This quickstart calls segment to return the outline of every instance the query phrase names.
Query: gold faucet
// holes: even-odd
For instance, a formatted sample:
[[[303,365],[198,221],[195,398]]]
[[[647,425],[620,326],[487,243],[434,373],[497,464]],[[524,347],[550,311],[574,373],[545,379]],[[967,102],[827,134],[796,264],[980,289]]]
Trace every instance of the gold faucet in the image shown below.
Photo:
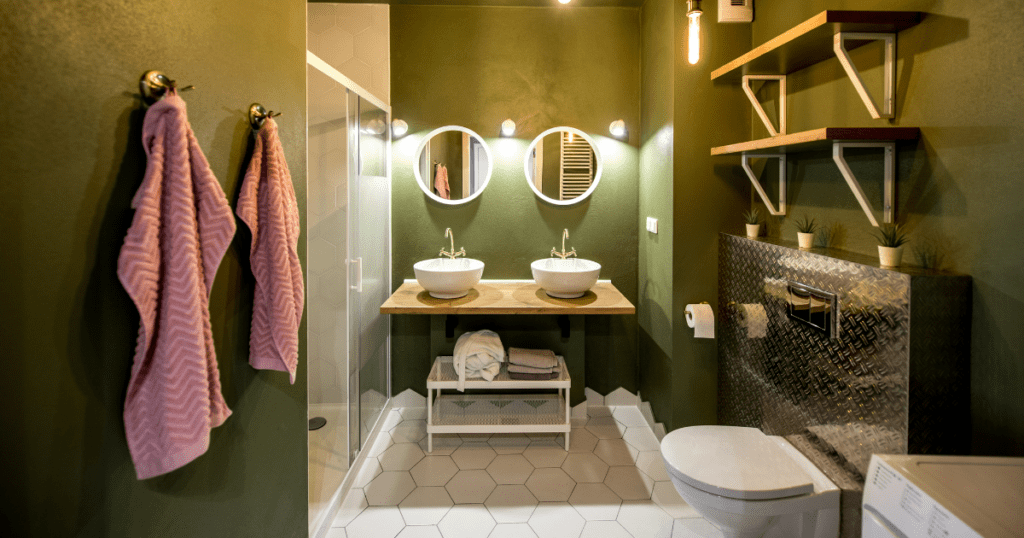
[[[447,252],[442,248],[440,252],[439,256],[444,256],[454,260],[459,256],[465,256],[466,254],[463,246],[457,253],[454,248],[454,235],[451,228],[446,228],[445,237],[451,239],[451,251]]]
[[[552,256],[557,256],[564,260],[568,257],[577,255],[575,249],[571,247],[571,251],[567,252],[565,250],[565,242],[569,235],[568,229],[564,229],[562,239],[562,250],[560,254],[553,246],[551,253]]]

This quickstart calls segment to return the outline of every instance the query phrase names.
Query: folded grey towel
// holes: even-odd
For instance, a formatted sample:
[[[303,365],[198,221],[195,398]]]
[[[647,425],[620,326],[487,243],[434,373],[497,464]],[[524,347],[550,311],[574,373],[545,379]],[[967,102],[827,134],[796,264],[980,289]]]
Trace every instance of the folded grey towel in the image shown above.
[[[548,374],[560,372],[560,367],[557,366],[552,368],[534,368],[510,363],[508,366],[508,373],[539,374]]]
[[[551,368],[557,366],[558,362],[554,352],[546,349],[528,349],[511,347],[509,350],[509,361],[510,363],[533,368]]]
[[[557,379],[560,375],[557,371],[549,374],[540,374],[518,373],[510,372],[509,375],[510,378],[516,380],[546,380]]]

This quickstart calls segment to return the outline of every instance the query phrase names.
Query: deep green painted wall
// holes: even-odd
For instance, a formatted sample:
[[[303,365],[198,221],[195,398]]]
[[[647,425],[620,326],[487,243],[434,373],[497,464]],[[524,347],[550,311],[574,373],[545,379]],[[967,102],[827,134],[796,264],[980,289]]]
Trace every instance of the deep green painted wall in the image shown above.
[[[122,411],[138,326],[137,312],[116,277],[116,258],[133,214],[129,204],[142,178],[146,161],[140,139],[143,113],[137,96],[139,75],[154,68],[198,89],[184,94],[198,141],[234,207],[250,137],[245,112],[253,100],[285,113],[278,121],[302,212],[305,198],[305,3],[275,0],[252,2],[238,0],[165,2],[108,0],[89,2],[6,2],[0,13],[0,40],[3,44],[0,96],[8,128],[0,135],[0,159],[4,168],[0,189],[0,305],[0,345],[6,366],[0,387],[5,445],[2,532],[5,536],[306,536],[306,377],[303,357],[295,386],[280,372],[256,372],[246,363],[253,280],[248,268],[249,234],[243,223],[218,272],[211,299],[212,325],[225,397],[234,415],[214,431],[209,452],[176,472],[142,482],[137,481],[125,442]],[[274,21],[260,32],[252,22],[254,13]]]
[[[641,10],[641,132],[639,202],[638,227],[639,231],[638,252],[638,303],[639,386],[642,398],[650,403],[658,421],[671,421],[672,391],[672,318],[673,282],[672,278],[674,223],[673,216],[673,136],[676,46],[674,32],[674,0],[647,0]],[[647,217],[658,218],[658,234],[644,231]]]
[[[938,266],[974,277],[971,369],[973,453],[980,454],[1024,455],[1024,336],[1024,249],[1014,231],[1024,216],[1019,202],[1024,199],[1024,164],[1020,152],[1024,139],[1024,23],[1019,1],[1008,0],[974,3],[934,0],[814,0],[760,0],[752,29],[755,46],[825,9],[869,9],[918,10],[928,13],[922,23],[898,34],[897,116],[895,120],[872,120],[836,60],[825,61],[788,77],[790,132],[826,126],[920,126],[921,141],[899,148],[897,180],[897,218],[912,233],[912,242],[905,247],[904,264],[919,265],[914,249],[929,249],[939,256]],[[792,217],[806,214],[841,228],[838,247],[877,256],[871,227],[827,152],[790,156],[789,216],[781,222],[781,234],[793,237]],[[880,207],[881,161],[874,156],[854,158],[853,166],[876,207]],[[853,54],[876,96],[880,88],[880,48],[868,45]],[[753,136],[765,136],[755,116]]]
[[[570,229],[570,242],[581,256],[602,263],[602,279],[609,279],[635,304],[637,297],[637,205],[640,82],[639,63],[639,11],[634,8],[600,8],[588,9],[402,6],[391,8],[392,102],[394,116],[410,123],[410,133],[393,144],[393,284],[396,289],[404,279],[414,278],[412,267],[416,261],[437,256],[447,226],[456,233],[456,248],[464,246],[469,256],[486,262],[484,279],[532,279],[529,262],[548,256],[552,246],[559,245],[563,227]],[[494,175],[482,196],[466,205],[451,208],[428,200],[413,180],[414,152],[423,135],[435,128],[452,124],[468,127],[486,139],[495,158]],[[571,207],[555,207],[537,199],[524,178],[523,161],[527,145],[544,129],[562,125],[579,128],[596,139],[604,160],[604,174],[596,191],[588,200]],[[636,316],[587,316],[586,385],[604,394],[620,386],[637,391]],[[397,315],[393,317],[393,394],[410,387],[423,394],[429,366],[429,320],[424,316]],[[610,122],[623,118],[631,132],[627,143],[607,136]],[[497,138],[500,123],[508,117],[517,122],[517,132],[512,139]]]

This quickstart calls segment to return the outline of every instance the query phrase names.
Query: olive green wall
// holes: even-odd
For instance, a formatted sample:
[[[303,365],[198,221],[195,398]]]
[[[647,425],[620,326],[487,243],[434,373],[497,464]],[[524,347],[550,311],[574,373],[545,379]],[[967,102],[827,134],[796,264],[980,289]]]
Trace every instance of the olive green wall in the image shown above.
[[[674,31],[675,0],[647,0],[641,10],[641,128],[640,171],[638,228],[639,240],[637,315],[638,319],[639,383],[641,397],[651,403],[657,421],[671,423],[672,387],[672,319],[673,283],[672,279],[673,215],[673,136],[676,46]],[[659,224],[658,234],[645,232],[646,217],[658,218]]]
[[[293,1],[193,1],[175,2],[97,0],[93,2],[6,2],[0,13],[0,39],[4,44],[0,95],[7,127],[0,136],[0,157],[4,170],[0,188],[0,283],[0,342],[5,364],[1,392],[5,440],[3,504],[5,536],[306,536],[306,403],[305,338],[301,341],[299,381],[292,386],[281,372],[256,372],[246,363],[253,281],[248,265],[249,234],[243,223],[221,266],[212,291],[211,319],[225,397],[234,414],[214,432],[208,452],[177,472],[138,482],[126,445],[122,414],[139,319],[135,308],[116,277],[116,259],[133,214],[130,203],[146,168],[140,133],[144,114],[137,96],[139,75],[156,68],[199,89],[184,94],[197,139],[234,207],[250,136],[245,113],[253,100],[285,113],[278,120],[303,214],[305,195],[305,4]],[[250,22],[254,13],[274,21],[261,32]]]
[[[793,132],[825,126],[920,126],[921,141],[898,147],[896,219],[911,233],[912,242],[905,247],[904,264],[921,265],[914,251],[928,251],[938,258],[936,266],[973,276],[974,290],[971,367],[973,453],[1024,456],[1024,333],[1019,329],[1024,317],[1024,250],[1014,231],[1024,215],[1019,203],[1024,199],[1024,163],[1019,152],[1024,143],[1024,64],[1024,17],[1016,0],[970,3],[936,0],[858,1],[759,0],[752,32],[755,46],[825,9],[876,9],[925,11],[927,15],[920,24],[898,34],[897,119],[872,120],[836,60],[828,60],[792,75],[788,79],[789,130]],[[772,230],[790,239],[796,232],[790,221],[805,214],[840,228],[838,247],[877,256],[871,227],[827,152],[793,155],[789,161],[789,216]],[[880,207],[881,162],[875,154],[850,160],[875,207]],[[852,54],[876,97],[881,89],[881,47],[868,45]],[[762,125],[753,118],[753,137],[764,137]]]
[[[484,279],[532,279],[529,262],[548,256],[552,246],[559,245],[563,227],[572,234],[567,246],[574,246],[581,257],[602,263],[601,279],[609,279],[634,303],[637,298],[637,209],[639,105],[639,11],[634,8],[596,8],[590,9],[394,6],[391,11],[393,115],[410,123],[410,133],[393,144],[393,285],[397,288],[405,278],[414,278],[412,267],[415,261],[436,256],[448,226],[456,233],[456,248],[464,246],[469,256],[486,262]],[[453,124],[468,127],[486,139],[495,159],[493,178],[481,196],[466,205],[454,207],[431,202],[414,183],[415,150],[423,135],[436,127]],[[537,199],[524,177],[523,162],[527,145],[544,129],[564,125],[578,128],[594,137],[604,158],[604,175],[592,197],[572,207],[553,206]],[[637,391],[636,316],[588,316],[586,323],[586,385],[604,394],[620,386]],[[392,332],[393,394],[410,387],[423,394],[429,366],[429,321],[426,316],[395,315]],[[608,124],[622,118],[631,130],[628,143],[608,137]],[[514,138],[498,138],[499,124],[508,117],[518,123]]]

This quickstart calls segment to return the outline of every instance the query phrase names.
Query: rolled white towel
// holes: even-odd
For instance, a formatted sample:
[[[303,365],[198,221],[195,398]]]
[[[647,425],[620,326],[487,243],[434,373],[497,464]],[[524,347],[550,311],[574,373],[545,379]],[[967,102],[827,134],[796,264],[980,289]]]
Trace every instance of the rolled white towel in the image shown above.
[[[499,337],[495,332],[487,330],[468,332],[460,336],[455,345],[453,356],[453,366],[458,374],[458,391],[463,392],[466,378],[479,377],[491,382],[500,370],[500,364],[505,358],[505,351]]]

